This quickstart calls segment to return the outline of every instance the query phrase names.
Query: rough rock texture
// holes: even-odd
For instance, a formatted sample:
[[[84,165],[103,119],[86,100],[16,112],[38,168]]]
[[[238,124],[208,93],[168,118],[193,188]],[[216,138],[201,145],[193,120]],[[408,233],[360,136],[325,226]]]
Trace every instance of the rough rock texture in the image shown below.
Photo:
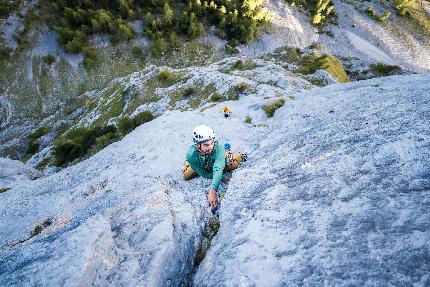
[[[385,285],[390,284],[428,286],[429,252],[429,134],[428,130],[430,75],[400,76],[306,90],[312,86],[276,66],[269,66],[251,71],[235,71],[231,74],[213,73],[215,83],[226,83],[241,74],[248,79],[260,79],[254,91],[242,95],[240,100],[208,105],[192,111],[166,111],[153,121],[143,124],[119,142],[110,145],[89,159],[44,178],[17,181],[11,189],[0,194],[0,286],[89,286],[176,286],[193,284],[197,286],[242,286],[319,285],[323,282],[328,285]],[[213,127],[221,144],[228,142],[234,149],[250,153],[250,160],[234,174],[220,209],[221,227],[206,257],[196,272],[194,262],[208,216],[206,198],[209,180],[197,178],[187,182],[182,181],[180,169],[190,142],[190,132],[196,124],[206,124]],[[285,106],[276,112],[274,119],[267,119],[261,107],[280,98],[285,98]],[[219,109],[227,104],[233,110],[232,116],[225,119]],[[246,116],[252,117],[252,124],[243,122]]]
[[[236,174],[224,199],[220,215],[221,227],[205,260],[201,263],[194,281],[195,286],[318,286],[322,284],[330,286],[386,286],[391,284],[401,286],[428,286],[430,282],[430,144],[429,122],[430,116],[430,76],[393,77],[344,85],[334,85],[311,91],[306,97],[286,104],[274,117],[273,124],[251,157],[251,161]]]
[[[32,180],[42,176],[42,173],[28,165],[25,164],[20,161],[10,159],[6,158],[0,158],[0,188],[9,188],[13,187],[17,183]]]

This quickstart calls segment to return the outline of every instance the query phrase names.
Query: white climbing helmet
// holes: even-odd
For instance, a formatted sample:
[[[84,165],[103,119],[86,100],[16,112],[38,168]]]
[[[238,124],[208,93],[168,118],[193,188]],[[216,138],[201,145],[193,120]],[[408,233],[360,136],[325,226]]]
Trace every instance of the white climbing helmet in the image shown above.
[[[209,140],[211,140],[215,139],[215,134],[213,130],[209,127],[205,125],[200,125],[196,127],[195,127],[193,131],[193,139],[194,143],[199,144],[200,144]]]

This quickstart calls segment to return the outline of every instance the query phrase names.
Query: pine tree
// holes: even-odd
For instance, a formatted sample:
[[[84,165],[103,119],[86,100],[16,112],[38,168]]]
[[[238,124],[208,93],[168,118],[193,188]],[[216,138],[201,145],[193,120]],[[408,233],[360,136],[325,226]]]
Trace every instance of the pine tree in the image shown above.
[[[179,30],[183,33],[187,33],[190,20],[188,12],[184,11],[183,11],[180,16],[179,21]]]
[[[167,2],[166,2],[163,7],[163,23],[165,27],[169,27],[172,26],[174,19],[174,15],[173,11]]]

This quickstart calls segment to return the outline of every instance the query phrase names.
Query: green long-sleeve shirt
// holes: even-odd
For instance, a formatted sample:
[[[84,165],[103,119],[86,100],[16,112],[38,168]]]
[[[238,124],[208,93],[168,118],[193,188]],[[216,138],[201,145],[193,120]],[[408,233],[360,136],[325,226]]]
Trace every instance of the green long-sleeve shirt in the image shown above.
[[[215,142],[214,148],[211,154],[207,155],[201,155],[198,151],[197,147],[194,144],[190,147],[186,155],[186,159],[191,166],[197,173],[203,177],[208,179],[212,179],[211,188],[218,189],[219,186],[223,177],[223,172],[226,165],[226,155],[225,151],[223,147],[218,145],[218,142]]]

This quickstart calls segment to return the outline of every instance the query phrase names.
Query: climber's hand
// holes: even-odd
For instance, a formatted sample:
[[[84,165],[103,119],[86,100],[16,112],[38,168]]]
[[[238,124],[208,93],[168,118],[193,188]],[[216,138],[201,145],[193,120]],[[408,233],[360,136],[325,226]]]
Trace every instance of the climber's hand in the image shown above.
[[[210,189],[208,195],[208,200],[209,206],[214,206],[214,207],[218,205],[217,195],[216,194],[216,190],[214,189]]]

